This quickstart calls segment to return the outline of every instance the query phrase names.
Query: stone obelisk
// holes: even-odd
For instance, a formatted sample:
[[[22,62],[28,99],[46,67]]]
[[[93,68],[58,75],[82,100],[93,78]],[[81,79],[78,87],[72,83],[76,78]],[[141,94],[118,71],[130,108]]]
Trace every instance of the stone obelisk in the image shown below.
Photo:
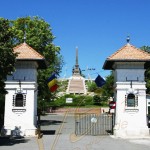
[[[81,74],[81,73],[78,62],[78,47],[76,47],[76,62],[74,67],[72,71],[74,77],[75,76],[80,76]]]
[[[76,47],[76,57],[75,64],[72,70],[72,76],[69,80],[68,87],[66,93],[71,94],[69,93],[80,94],[86,94],[85,80],[81,75],[81,71],[79,67],[78,60],[78,47]]]

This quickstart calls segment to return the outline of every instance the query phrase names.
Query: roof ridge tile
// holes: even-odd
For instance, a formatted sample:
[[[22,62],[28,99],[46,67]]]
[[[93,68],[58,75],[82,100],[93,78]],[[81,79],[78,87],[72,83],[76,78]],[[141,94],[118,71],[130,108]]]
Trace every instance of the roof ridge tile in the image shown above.
[[[145,51],[135,47],[136,46],[134,46],[130,44],[127,44],[125,45],[118,50],[113,54],[111,55],[107,58],[108,60],[117,59],[132,59],[130,60],[134,59],[132,60],[137,59],[142,59],[146,57],[148,57],[149,60],[150,58],[150,54],[146,52]]]
[[[19,53],[17,57],[17,59],[44,59],[44,56],[43,56],[31,47],[26,43],[24,43],[26,42],[22,43],[13,48],[14,52],[15,52]]]

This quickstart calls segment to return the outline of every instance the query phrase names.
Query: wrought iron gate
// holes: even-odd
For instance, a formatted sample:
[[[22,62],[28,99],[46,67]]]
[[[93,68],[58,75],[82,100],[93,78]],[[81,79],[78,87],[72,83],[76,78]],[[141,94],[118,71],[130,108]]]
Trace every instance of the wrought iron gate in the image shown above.
[[[77,115],[76,113],[75,120],[75,134],[78,135],[106,135],[113,134],[114,118],[114,114],[99,114],[101,115],[90,113],[92,114],[84,113],[78,113]]]

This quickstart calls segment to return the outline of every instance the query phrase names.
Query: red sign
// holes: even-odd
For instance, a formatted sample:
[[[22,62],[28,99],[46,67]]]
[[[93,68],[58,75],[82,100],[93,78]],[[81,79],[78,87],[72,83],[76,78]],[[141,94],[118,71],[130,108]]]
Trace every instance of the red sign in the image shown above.
[[[109,104],[110,109],[115,109],[116,107],[116,102],[114,101],[110,101]]]

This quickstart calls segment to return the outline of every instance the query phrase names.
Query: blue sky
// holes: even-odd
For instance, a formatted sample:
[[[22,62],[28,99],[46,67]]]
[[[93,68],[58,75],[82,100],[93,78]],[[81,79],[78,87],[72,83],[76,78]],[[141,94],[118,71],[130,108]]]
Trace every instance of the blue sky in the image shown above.
[[[78,45],[79,63],[81,70],[86,70],[88,66],[88,68],[95,68],[95,71],[87,71],[83,72],[85,75],[90,74],[90,78],[95,78],[98,72],[102,77],[109,75],[110,71],[106,71],[102,69],[105,59],[126,44],[126,39],[127,35],[130,35],[131,43],[132,44],[137,47],[140,47],[144,45],[150,45],[150,0],[6,0],[0,2],[0,17],[11,19],[15,19],[19,17],[32,16],[39,16],[51,25],[53,34],[57,38],[54,40],[54,44],[61,47],[61,53],[64,59],[66,65],[63,66],[61,77],[70,77],[72,74],[72,68],[75,63],[75,50]]]

